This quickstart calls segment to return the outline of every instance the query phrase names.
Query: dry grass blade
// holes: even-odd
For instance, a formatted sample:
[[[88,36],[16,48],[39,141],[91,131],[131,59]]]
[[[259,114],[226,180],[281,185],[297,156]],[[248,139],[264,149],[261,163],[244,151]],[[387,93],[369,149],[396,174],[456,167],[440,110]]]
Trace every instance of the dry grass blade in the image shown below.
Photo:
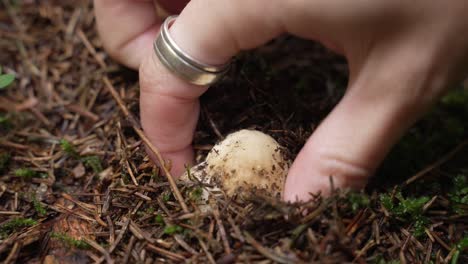
[[[185,257],[181,255],[174,253],[159,247],[155,246],[151,244],[148,244],[146,248],[162,256],[177,262],[180,262],[185,260]]]
[[[102,253],[106,262],[106,263],[113,264],[114,262],[114,261],[110,256],[109,252],[105,250],[102,246],[98,244],[94,241],[87,238],[84,238],[82,239],[92,247],[101,253]]]
[[[244,231],[244,235],[247,243],[248,243],[253,247],[260,253],[269,259],[273,261],[278,263],[287,264],[302,263],[302,262],[295,258],[291,258],[283,256],[280,256],[276,254],[271,250],[262,246],[261,244],[254,239],[250,233]]]

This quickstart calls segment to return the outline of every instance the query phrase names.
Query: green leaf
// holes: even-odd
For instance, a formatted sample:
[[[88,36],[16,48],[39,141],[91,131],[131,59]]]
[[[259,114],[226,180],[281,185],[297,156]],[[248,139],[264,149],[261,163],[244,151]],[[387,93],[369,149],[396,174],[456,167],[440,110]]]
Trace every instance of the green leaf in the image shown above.
[[[0,66],[0,75],[2,72],[2,66]]]
[[[451,262],[451,264],[457,264],[458,262],[459,257],[460,253],[460,250],[456,250],[452,257]]]
[[[466,249],[468,249],[468,236],[466,236],[460,240],[457,245],[457,249],[461,250],[462,251]]]
[[[52,232],[50,237],[58,240],[64,243],[67,247],[81,249],[85,250],[90,248],[90,245],[85,241],[81,239],[75,239],[69,236],[68,234],[64,233],[60,233]]]
[[[5,88],[8,86],[14,81],[15,77],[13,74],[3,74],[5,75],[0,75],[0,89],[4,89]]]

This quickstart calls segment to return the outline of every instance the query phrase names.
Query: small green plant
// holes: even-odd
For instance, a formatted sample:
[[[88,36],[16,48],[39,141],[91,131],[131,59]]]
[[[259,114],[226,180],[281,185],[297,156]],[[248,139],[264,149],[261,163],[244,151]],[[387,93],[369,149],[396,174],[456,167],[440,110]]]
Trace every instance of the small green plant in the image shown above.
[[[452,257],[451,262],[451,264],[457,264],[461,253],[462,252],[467,249],[468,249],[468,236],[464,236],[455,246],[455,248],[456,250]]]
[[[425,204],[429,201],[429,197],[424,196],[417,198],[404,198],[400,190],[394,195],[397,200],[396,205],[393,200],[389,194],[381,194],[380,199],[382,204],[387,210],[393,214],[398,217],[402,216],[406,216],[417,217],[422,214],[422,209]]]
[[[453,186],[451,191],[448,195],[451,202],[457,204],[468,205],[468,177],[465,175],[457,175],[453,180]]]
[[[79,155],[72,143],[65,139],[61,139],[60,141],[60,145],[63,151],[69,155],[76,158],[77,157],[79,157]]]
[[[360,193],[352,192],[353,193],[349,193],[347,197],[351,205],[351,208],[353,212],[355,212],[359,209],[367,207],[370,203],[370,200],[368,196],[364,193]]]
[[[164,219],[161,214],[157,214],[155,217],[155,222],[160,225],[163,225],[164,223]]]
[[[12,74],[2,74],[2,68],[0,65],[0,90],[2,90],[6,88],[7,87],[12,84],[15,79],[15,76]]]
[[[164,228],[164,234],[170,235],[183,232],[184,230],[183,228],[177,225],[169,225]]]
[[[92,169],[94,173],[98,174],[99,173],[103,171],[103,169],[100,158],[97,156],[89,156],[85,157],[82,157],[81,159],[86,167]]]
[[[63,140],[60,140],[60,145],[63,151],[72,157],[79,160],[84,163],[85,167],[92,170],[93,172],[97,174],[103,171],[103,169],[101,161],[99,157],[97,156],[85,156],[81,157],[72,143],[65,139],[61,139]]]
[[[51,238],[54,238],[62,242],[66,245],[71,248],[84,249],[89,249],[90,247],[90,245],[85,241],[81,239],[75,239],[64,233],[58,233],[55,232],[51,233]]]
[[[155,212],[155,208],[153,207],[149,207],[146,209],[146,213],[149,214],[153,214]]]
[[[420,216],[416,218],[416,219],[413,226],[413,235],[417,238],[423,237],[424,233],[425,235],[425,230],[429,223],[429,221],[426,217],[422,216]]]
[[[38,201],[35,197],[32,199],[34,208],[38,215],[38,216],[42,217],[46,216],[47,212],[46,208],[44,207],[40,201]]]
[[[395,204],[392,198],[389,194],[381,194],[380,199],[382,206],[386,208],[394,217],[402,221],[409,222],[413,223],[414,236],[421,237],[425,233],[424,231],[429,221],[423,214],[423,206],[430,200],[429,197],[424,196],[416,198],[404,198],[400,190],[395,194],[396,202]]]
[[[39,174],[35,171],[32,170],[28,168],[21,168],[16,170],[15,169],[14,175],[15,173],[15,176],[28,180],[34,178],[34,177],[38,177]]]
[[[202,198],[203,190],[201,187],[196,187],[195,189],[191,191],[190,196],[190,198],[194,201],[198,201]]]
[[[37,224],[37,221],[34,220],[30,218],[15,218],[5,223],[0,226],[0,238],[2,239],[16,231],[18,231],[23,228],[33,226]]]
[[[458,88],[453,90],[448,93],[441,99],[441,103],[446,106],[454,108],[466,108],[468,103],[468,92],[467,90],[460,87]]]
[[[163,194],[162,199],[164,202],[168,202],[171,198],[171,194],[166,192],[166,193]]]

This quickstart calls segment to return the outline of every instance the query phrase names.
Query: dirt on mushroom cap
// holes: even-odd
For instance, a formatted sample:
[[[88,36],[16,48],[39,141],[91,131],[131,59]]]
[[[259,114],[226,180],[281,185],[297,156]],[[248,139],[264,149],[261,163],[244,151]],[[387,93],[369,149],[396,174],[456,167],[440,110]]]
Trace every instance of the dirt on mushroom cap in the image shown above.
[[[282,147],[270,136],[259,131],[251,130],[241,130],[227,136],[226,139],[219,143],[211,150],[206,159],[207,165],[206,169],[208,175],[211,175],[211,180],[221,186],[228,196],[239,195],[243,196],[256,191],[262,191],[269,196],[280,196],[282,192],[290,162],[284,158]]]

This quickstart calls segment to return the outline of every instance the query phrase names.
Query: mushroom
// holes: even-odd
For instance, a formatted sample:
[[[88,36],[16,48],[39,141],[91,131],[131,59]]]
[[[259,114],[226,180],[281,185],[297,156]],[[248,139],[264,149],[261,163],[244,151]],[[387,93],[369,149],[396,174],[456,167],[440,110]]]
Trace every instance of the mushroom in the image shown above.
[[[259,131],[251,130],[241,130],[227,136],[224,140],[214,146],[207,156],[205,161],[193,167],[180,178],[184,181],[195,180],[214,187],[204,189],[202,199],[206,201],[210,193],[213,194],[224,192],[229,198],[235,195],[238,197],[247,197],[253,193],[259,191],[266,195],[273,197],[277,197],[281,196],[287,173],[290,163],[284,156],[284,149],[270,136]]]

